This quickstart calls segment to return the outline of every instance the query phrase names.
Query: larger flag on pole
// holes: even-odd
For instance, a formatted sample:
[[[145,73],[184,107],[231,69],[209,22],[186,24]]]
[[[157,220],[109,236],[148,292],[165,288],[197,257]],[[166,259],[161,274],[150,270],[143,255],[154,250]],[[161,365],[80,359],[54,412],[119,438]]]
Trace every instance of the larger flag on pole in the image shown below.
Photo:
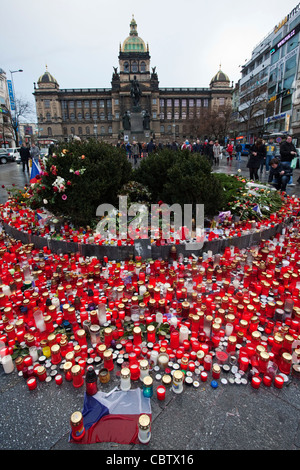
[[[82,444],[89,444],[103,442],[113,442],[123,444],[134,444],[139,442],[138,437],[138,419],[141,414],[146,414],[151,417],[151,407],[150,398],[145,398],[140,388],[130,390],[125,392],[115,388],[110,393],[98,392],[94,396],[90,396],[85,393],[82,413],[85,432],[83,438],[76,442]],[[72,437],[70,432],[70,440],[72,443]]]
[[[41,174],[41,169],[39,163],[34,159],[32,159],[32,165],[30,179],[30,184],[35,183],[39,180],[36,177]]]

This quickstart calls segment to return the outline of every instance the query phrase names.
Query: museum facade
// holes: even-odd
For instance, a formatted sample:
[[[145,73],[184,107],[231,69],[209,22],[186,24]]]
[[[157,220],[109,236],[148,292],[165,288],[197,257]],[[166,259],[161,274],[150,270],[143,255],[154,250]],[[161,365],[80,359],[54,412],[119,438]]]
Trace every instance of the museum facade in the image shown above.
[[[156,67],[151,67],[149,47],[138,34],[136,21],[133,16],[130,25],[130,33],[119,49],[119,66],[114,68],[110,88],[60,89],[58,82],[47,69],[34,85],[34,92],[39,132],[39,139],[63,141],[67,141],[77,136],[83,139],[95,138],[114,143],[121,141],[131,141],[147,142],[153,138],[158,142],[165,143],[175,140],[180,142],[186,138],[194,138],[199,137],[198,125],[210,110],[216,110],[231,106],[233,87],[227,75],[222,72],[221,68],[213,78],[208,88],[160,88]]]

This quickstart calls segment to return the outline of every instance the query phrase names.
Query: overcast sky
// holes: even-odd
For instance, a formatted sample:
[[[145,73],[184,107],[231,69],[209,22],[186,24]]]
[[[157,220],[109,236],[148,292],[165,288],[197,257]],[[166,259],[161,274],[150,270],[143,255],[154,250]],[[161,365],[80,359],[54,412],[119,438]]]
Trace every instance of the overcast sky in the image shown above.
[[[0,67],[6,71],[7,79],[11,78],[10,71],[23,69],[23,73],[13,73],[16,95],[34,103],[32,86],[44,72],[47,64],[48,70],[57,80],[61,88],[110,88],[113,68],[118,66],[119,44],[123,42],[129,34],[131,18],[133,14],[137,23],[138,34],[149,46],[152,67],[156,66],[160,87],[208,87],[211,79],[217,73],[220,63],[223,70],[235,84],[240,79],[240,66],[251,58],[252,49],[298,4],[297,0],[193,0],[53,0],[0,0],[1,26]]]

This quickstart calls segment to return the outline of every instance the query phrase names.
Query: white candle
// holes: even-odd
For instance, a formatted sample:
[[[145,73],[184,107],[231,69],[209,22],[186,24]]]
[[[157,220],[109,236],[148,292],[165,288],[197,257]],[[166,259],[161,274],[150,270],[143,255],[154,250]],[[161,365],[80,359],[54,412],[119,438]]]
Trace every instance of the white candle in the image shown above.
[[[12,372],[14,369],[14,367],[11,355],[7,355],[2,358],[2,363],[4,370],[4,372],[8,374]]]

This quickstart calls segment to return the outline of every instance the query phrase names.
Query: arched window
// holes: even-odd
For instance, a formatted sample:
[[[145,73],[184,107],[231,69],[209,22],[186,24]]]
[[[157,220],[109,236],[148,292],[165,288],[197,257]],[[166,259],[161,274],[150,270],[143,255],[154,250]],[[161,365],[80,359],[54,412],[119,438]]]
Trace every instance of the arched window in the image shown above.
[[[105,134],[105,127],[103,126],[101,126],[100,130],[101,134]]]
[[[48,132],[48,136],[52,136],[52,128],[50,127],[48,127],[47,132]]]
[[[130,63],[126,62],[124,64],[124,71],[125,73],[129,73],[129,64]]]
[[[46,113],[46,120],[49,121],[51,120],[51,115],[48,111],[48,113]]]
[[[146,64],[143,60],[140,65],[140,70],[141,72],[145,72],[146,70]]]
[[[78,127],[78,134],[81,135],[82,135],[82,127]]]
[[[131,65],[131,69],[133,73],[138,72],[138,63],[137,61],[133,61]]]
[[[74,136],[75,132],[75,128],[73,127],[71,127],[71,134],[73,134]]]
[[[85,119],[88,120],[90,119],[90,113],[87,112],[85,115]]]
[[[89,135],[90,135],[90,129],[87,125],[86,130],[86,134]]]

